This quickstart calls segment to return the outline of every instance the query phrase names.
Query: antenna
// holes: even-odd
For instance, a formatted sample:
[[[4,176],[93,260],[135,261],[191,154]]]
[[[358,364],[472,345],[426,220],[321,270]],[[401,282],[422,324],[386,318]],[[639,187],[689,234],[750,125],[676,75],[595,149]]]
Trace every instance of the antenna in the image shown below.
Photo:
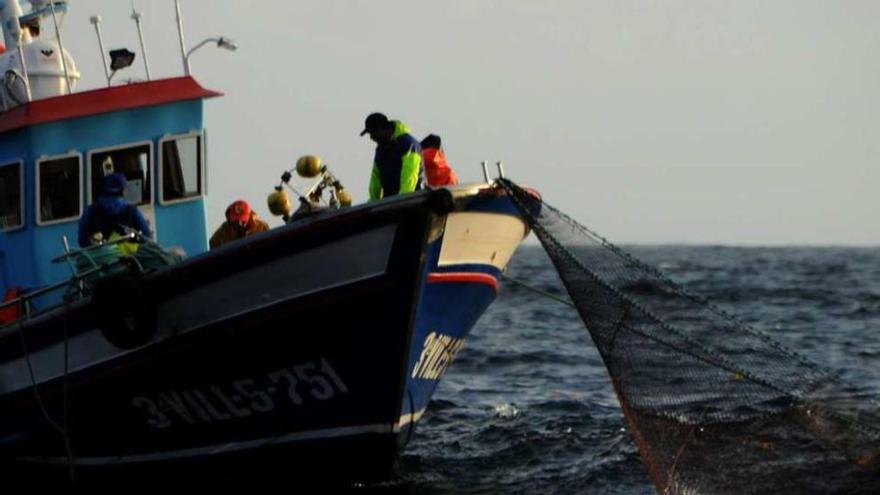
[[[50,8],[59,47],[60,57],[64,74],[67,91],[67,94],[72,94],[71,81],[66,59],[59,22],[56,14],[55,3],[50,1]]]
[[[146,77],[149,82],[151,77],[147,55],[141,21],[143,14],[137,11],[135,5],[135,1],[131,0],[132,12],[131,19],[136,23],[140,44],[141,50],[145,68]]]
[[[187,52],[185,46],[183,27],[180,5],[180,0],[175,0],[176,18],[178,29],[181,53],[182,59],[185,75],[190,76],[190,70],[187,58]]]
[[[111,75],[110,75],[107,63],[103,38],[100,26],[102,19],[100,15],[95,15],[90,18],[90,22],[95,26],[96,33],[98,40],[99,46],[99,50],[102,58],[103,66],[108,87],[110,86],[111,82]]]

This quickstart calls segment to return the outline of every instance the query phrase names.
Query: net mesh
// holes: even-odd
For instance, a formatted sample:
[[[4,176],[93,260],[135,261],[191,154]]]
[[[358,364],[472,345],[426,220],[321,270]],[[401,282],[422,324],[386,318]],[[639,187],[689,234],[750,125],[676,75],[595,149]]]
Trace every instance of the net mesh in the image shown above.
[[[694,294],[512,182],[499,181],[523,213],[551,259],[603,359],[648,472],[660,493],[880,493],[880,407],[870,396],[841,382],[836,376]]]

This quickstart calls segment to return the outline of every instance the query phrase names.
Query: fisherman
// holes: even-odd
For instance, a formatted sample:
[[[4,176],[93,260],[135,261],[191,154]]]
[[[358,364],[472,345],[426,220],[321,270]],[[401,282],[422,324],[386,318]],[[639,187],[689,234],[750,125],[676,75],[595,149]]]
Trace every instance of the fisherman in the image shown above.
[[[136,230],[146,237],[152,236],[149,224],[137,207],[128,203],[123,196],[127,183],[125,175],[121,173],[112,173],[104,176],[102,191],[96,203],[89,206],[79,223],[78,234],[78,242],[81,247],[86,247],[97,241],[108,241],[114,233],[125,235],[125,227]]]
[[[23,312],[23,305],[21,301],[17,303],[4,305],[4,307],[0,309],[0,326],[17,321],[21,316]],[[14,287],[7,289],[3,303],[8,303],[13,300],[20,299],[23,295],[22,289],[18,287]]]
[[[421,162],[421,149],[418,141],[409,134],[409,129],[402,122],[389,120],[383,113],[372,113],[366,118],[365,127],[360,135],[369,134],[371,140],[377,143],[369,188],[369,197],[371,201],[399,194],[410,193],[420,188]]]
[[[226,221],[215,231],[210,240],[210,248],[213,249],[228,243],[256,233],[268,231],[269,227],[267,223],[258,218],[256,212],[254,212],[248,202],[242,200],[238,200],[229,205],[225,213]]]
[[[442,145],[441,139],[438,135],[431,134],[421,141],[421,145],[422,151],[422,155],[427,183],[429,187],[437,187],[458,185],[458,178],[454,171],[448,164]]]

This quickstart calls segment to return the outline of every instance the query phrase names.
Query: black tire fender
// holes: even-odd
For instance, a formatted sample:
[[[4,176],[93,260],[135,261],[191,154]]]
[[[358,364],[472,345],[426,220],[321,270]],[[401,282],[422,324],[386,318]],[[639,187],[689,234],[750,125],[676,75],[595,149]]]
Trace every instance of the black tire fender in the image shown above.
[[[126,273],[98,280],[95,284],[92,295],[92,304],[96,323],[107,340],[115,346],[124,349],[131,349],[144,345],[152,340],[156,332],[156,306],[145,287],[142,277],[137,274]]]

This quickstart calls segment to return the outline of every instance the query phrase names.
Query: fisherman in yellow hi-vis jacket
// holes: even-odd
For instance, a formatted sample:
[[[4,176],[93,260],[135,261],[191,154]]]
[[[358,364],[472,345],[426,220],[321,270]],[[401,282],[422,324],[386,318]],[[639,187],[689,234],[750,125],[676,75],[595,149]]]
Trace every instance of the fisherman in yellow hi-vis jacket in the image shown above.
[[[373,113],[366,118],[365,128],[360,135],[369,134],[371,139],[377,144],[369,188],[369,199],[373,201],[390,196],[412,192],[420,188],[421,166],[422,159],[419,141],[409,134],[409,130],[402,122],[389,120],[383,113]]]

